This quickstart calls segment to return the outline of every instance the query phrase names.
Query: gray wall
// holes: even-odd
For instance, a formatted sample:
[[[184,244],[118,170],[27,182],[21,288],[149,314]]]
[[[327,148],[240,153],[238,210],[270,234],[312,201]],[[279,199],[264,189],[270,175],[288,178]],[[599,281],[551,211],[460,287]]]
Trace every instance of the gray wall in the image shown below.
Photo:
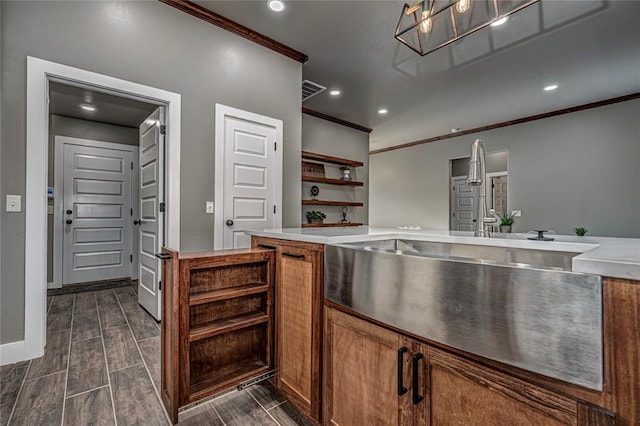
[[[25,194],[25,143],[26,55],[33,56],[182,94],[181,251],[209,250],[213,248],[213,216],[204,213],[205,200],[214,200],[215,175],[214,164],[214,103],[219,103],[283,120],[284,128],[283,225],[298,226],[300,219],[301,64],[156,1],[128,2],[17,2],[1,1],[2,104],[1,191],[3,200],[6,194]],[[2,239],[0,344],[23,339],[25,213],[7,214],[1,213]]]
[[[138,145],[138,129],[129,127],[119,126],[50,114],[49,125],[48,179],[48,185],[54,187],[55,140],[55,136],[64,136],[108,142],[130,145]],[[47,214],[47,282],[53,282],[53,214]],[[53,199],[49,199],[48,204],[53,206]]]
[[[640,99],[627,102],[461,137],[370,156],[370,224],[374,226],[391,226],[419,224],[424,228],[437,229],[448,229],[449,199],[448,180],[450,159],[469,155],[471,142],[478,137],[484,140],[486,152],[508,150],[509,190],[509,209],[522,209],[522,217],[516,218],[513,232],[525,232],[540,227],[554,230],[561,234],[573,234],[573,227],[583,226],[590,230],[588,235],[624,237],[640,237],[640,169],[638,162],[640,151]]]
[[[302,150],[350,159],[364,162],[364,167],[352,168],[351,174],[354,180],[363,181],[364,187],[357,187],[326,185],[319,184],[320,193],[317,199],[341,201],[356,201],[364,203],[364,207],[348,207],[347,220],[368,224],[369,163],[368,165],[369,134],[325,120],[303,114],[302,119]],[[327,216],[326,222],[339,222],[342,218],[342,207],[328,206],[304,206],[302,220],[306,222],[305,213],[310,210],[323,211]],[[338,166],[325,163],[325,176],[331,178],[340,178],[342,174]],[[312,199],[309,192],[314,183],[302,182],[302,197],[306,199]]]

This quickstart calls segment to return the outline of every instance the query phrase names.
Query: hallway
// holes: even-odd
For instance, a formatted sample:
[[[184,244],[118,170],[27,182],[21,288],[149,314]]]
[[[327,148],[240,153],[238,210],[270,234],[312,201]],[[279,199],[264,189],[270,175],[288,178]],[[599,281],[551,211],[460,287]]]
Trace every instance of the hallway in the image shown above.
[[[50,296],[48,300],[47,331],[47,344],[43,358],[1,367],[0,372],[2,388],[0,412],[0,425],[89,425],[137,425],[141,424],[156,425],[169,424],[158,395],[160,388],[160,327],[147,312],[140,307],[133,287],[128,286],[98,291]],[[241,425],[301,425],[310,424],[267,384],[225,395],[180,414],[180,424]]]

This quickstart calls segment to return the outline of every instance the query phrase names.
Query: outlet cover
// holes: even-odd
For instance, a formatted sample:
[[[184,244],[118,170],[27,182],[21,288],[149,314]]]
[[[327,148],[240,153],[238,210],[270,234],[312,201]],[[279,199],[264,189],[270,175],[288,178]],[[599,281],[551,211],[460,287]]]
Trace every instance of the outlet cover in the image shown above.
[[[21,212],[21,195],[7,195],[6,198],[6,211],[9,212]]]
[[[206,201],[206,214],[214,214],[214,202],[212,201]]]

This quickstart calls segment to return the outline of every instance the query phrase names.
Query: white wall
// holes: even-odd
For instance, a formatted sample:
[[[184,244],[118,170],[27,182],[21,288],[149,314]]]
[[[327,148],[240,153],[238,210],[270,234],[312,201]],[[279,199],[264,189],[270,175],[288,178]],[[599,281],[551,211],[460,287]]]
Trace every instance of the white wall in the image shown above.
[[[302,119],[302,150],[364,162],[364,167],[352,168],[351,175],[353,179],[364,183],[363,187],[340,186],[319,184],[320,192],[318,199],[340,201],[356,201],[364,203],[364,207],[348,207],[347,219],[353,222],[368,224],[369,166],[368,162],[369,134],[364,132],[312,116],[303,114]],[[327,216],[326,222],[339,222],[342,218],[342,207],[330,206],[304,206],[302,220],[306,221],[306,212],[310,210],[323,211]],[[326,177],[339,179],[342,175],[338,166],[325,163],[325,171]],[[309,192],[314,183],[302,182],[302,197],[307,200],[312,198]]]
[[[449,159],[469,156],[471,144],[475,138],[483,138],[487,152],[508,150],[509,208],[522,210],[523,216],[515,220],[514,232],[526,232],[535,228],[552,229],[561,234],[573,234],[573,227],[583,226],[589,229],[589,235],[624,237],[640,237],[640,100],[626,102],[479,133],[387,152],[370,156],[370,225],[375,226],[393,226],[415,224],[432,229],[448,229],[449,199]]]

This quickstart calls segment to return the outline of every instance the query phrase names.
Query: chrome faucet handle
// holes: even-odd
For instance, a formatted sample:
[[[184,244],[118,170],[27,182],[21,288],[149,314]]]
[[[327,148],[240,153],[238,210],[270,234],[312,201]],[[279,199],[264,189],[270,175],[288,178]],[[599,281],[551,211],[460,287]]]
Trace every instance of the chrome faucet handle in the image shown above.
[[[495,209],[489,209],[488,213],[490,217],[484,217],[483,219],[483,223],[487,224],[491,224],[499,222],[501,220],[500,216],[496,213]]]

